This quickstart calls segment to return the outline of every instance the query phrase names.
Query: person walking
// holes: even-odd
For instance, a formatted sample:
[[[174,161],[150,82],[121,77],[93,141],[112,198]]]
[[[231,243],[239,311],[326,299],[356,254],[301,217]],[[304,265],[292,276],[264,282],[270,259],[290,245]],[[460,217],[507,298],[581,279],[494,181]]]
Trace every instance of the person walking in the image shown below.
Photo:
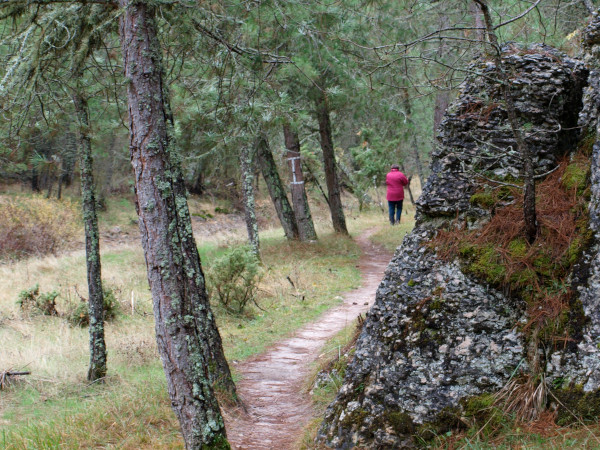
[[[393,224],[400,223],[404,196],[404,186],[408,185],[409,182],[407,178],[399,169],[399,165],[393,164],[390,171],[386,176],[387,193],[386,198],[388,202],[389,212],[389,220],[392,226]]]

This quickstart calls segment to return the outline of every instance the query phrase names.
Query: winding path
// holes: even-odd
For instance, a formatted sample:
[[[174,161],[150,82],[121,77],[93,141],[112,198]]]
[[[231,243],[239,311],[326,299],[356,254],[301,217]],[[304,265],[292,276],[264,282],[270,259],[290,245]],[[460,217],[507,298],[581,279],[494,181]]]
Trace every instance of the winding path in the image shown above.
[[[368,230],[357,238],[357,242],[362,251],[358,266],[362,274],[362,286],[343,295],[344,300],[343,304],[327,312],[316,322],[309,324],[298,331],[291,337],[275,345],[265,352],[247,360],[236,367],[243,378],[238,384],[238,392],[248,411],[234,415],[226,414],[225,418],[229,441],[234,449],[262,449],[283,450],[292,449],[299,439],[302,429],[314,416],[309,396],[303,389],[304,384],[311,371],[311,365],[317,358],[325,342],[353,321],[357,316],[370,308],[374,301],[376,290],[383,276],[384,271],[391,257],[390,253],[370,242],[368,237],[376,230]]]

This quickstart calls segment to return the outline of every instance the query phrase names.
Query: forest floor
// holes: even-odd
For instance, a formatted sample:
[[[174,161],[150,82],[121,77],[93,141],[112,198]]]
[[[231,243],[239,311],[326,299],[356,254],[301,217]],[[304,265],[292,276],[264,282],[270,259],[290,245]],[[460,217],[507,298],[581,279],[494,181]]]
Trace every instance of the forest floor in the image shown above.
[[[327,312],[317,320],[307,325],[288,338],[271,347],[265,352],[250,358],[235,368],[242,378],[238,384],[238,393],[247,411],[240,410],[227,412],[225,418],[230,442],[235,449],[292,449],[300,439],[303,429],[315,415],[311,399],[305,388],[306,381],[326,342],[344,328],[352,324],[358,315],[368,310],[373,304],[376,291],[392,254],[380,245],[374,245],[369,239],[376,229],[370,229],[357,236],[356,241],[362,251],[357,266],[361,271],[362,282],[359,288],[343,294],[343,304]]]

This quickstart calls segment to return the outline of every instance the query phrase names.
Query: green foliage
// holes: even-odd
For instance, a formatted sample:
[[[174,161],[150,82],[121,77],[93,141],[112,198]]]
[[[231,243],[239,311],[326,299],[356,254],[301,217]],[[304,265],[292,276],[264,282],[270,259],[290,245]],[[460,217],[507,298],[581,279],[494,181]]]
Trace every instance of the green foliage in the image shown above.
[[[250,246],[239,246],[231,249],[213,263],[207,276],[207,286],[210,293],[229,313],[242,314],[249,302],[256,302],[255,298],[263,273],[259,265],[259,261]]]
[[[66,316],[67,322],[73,326],[85,327],[89,325],[89,309],[88,302],[83,299],[77,305],[73,307],[67,312]],[[117,317],[120,310],[120,303],[116,297],[115,290],[109,287],[103,287],[103,298],[104,320],[109,321]]]
[[[584,392],[582,385],[571,385],[554,391],[553,394],[564,407],[558,410],[557,424],[562,425],[575,423],[583,421],[588,422],[596,421],[600,415],[600,392]]]
[[[57,316],[58,314],[56,307],[56,299],[59,295],[58,291],[53,291],[45,293],[39,293],[39,283],[30,288],[22,291],[20,291],[18,298],[17,303],[22,311],[27,311],[40,314],[52,316]]]
[[[514,198],[514,188],[507,186],[501,186],[494,189],[487,187],[483,190],[478,192],[471,196],[470,203],[475,206],[490,210],[494,208],[499,202],[509,200]]]

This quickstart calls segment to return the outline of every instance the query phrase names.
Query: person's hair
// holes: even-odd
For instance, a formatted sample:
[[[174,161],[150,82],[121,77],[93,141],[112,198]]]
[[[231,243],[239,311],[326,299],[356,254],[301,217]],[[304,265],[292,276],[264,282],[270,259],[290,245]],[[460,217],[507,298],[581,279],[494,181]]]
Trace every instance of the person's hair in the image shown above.
[[[391,169],[397,169],[399,170],[400,168],[398,164],[392,164],[391,167]]]

